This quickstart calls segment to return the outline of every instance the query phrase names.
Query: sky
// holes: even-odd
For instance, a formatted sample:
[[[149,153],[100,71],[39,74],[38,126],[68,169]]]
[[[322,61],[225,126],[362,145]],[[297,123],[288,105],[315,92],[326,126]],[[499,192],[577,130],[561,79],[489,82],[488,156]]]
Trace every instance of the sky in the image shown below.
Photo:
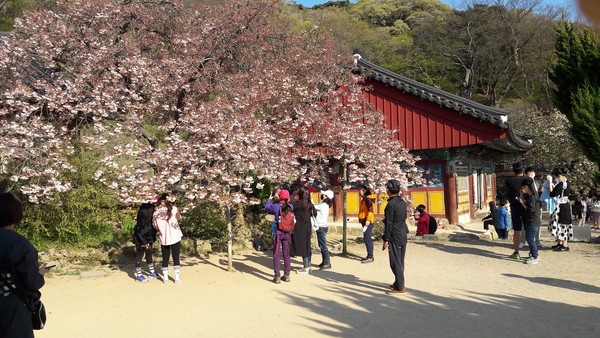
[[[543,0],[544,3],[553,5],[568,6],[574,6],[577,0]],[[327,0],[295,0],[296,3],[304,5],[306,7],[311,7],[316,4],[321,4],[327,2]],[[460,6],[462,0],[440,0],[443,2],[448,4],[452,6],[457,5],[455,6]]]

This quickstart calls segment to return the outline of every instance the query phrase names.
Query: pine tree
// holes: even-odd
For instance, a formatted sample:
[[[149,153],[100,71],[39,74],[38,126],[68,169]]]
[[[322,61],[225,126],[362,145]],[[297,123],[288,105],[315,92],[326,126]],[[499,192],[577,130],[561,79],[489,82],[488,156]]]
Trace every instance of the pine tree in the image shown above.
[[[595,163],[600,163],[600,41],[595,33],[591,29],[577,27],[567,21],[556,25],[557,38],[556,43],[556,58],[553,63],[550,77],[556,86],[554,93],[554,101],[557,108],[568,118],[572,125],[571,133],[580,145],[587,157]]]

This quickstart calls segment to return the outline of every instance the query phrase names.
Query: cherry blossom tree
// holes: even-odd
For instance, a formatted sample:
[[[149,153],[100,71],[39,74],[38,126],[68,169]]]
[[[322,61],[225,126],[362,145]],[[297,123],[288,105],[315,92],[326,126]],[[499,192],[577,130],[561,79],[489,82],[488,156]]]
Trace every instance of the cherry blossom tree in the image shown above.
[[[308,180],[325,177],[332,161],[349,163],[350,176],[379,184],[390,178],[400,179],[407,187],[415,161],[401,144],[391,139],[392,132],[386,129],[382,114],[370,108],[363,97],[359,76],[352,73],[352,59],[334,54],[331,39],[316,26],[295,32],[285,14],[285,5],[278,0],[232,1],[192,11],[177,2],[159,1],[135,1],[125,2],[89,0],[59,3],[54,11],[31,12],[16,23],[14,32],[1,40],[0,71],[5,81],[0,86],[0,146],[3,174],[33,202],[50,200],[55,193],[70,188],[63,171],[72,169],[68,161],[75,141],[103,154],[95,178],[115,192],[123,203],[139,202],[157,191],[173,191],[184,210],[207,198],[227,208],[240,203],[257,203],[248,198],[254,183],[251,173],[275,181]]]

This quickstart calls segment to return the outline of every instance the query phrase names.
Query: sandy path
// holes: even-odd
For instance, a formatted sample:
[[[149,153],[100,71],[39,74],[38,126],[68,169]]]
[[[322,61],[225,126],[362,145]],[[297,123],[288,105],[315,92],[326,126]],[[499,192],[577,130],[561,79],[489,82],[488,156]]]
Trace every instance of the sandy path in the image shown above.
[[[182,284],[163,284],[155,279],[146,284],[135,283],[131,277],[132,265],[109,272],[107,277],[85,278],[69,276],[49,278],[43,290],[43,298],[49,312],[48,326],[36,334],[38,338],[61,337],[287,337],[325,336],[348,337],[433,337],[600,337],[600,249],[598,244],[572,243],[570,252],[541,251],[541,264],[530,266],[505,258],[511,252],[508,242],[427,242],[415,240],[408,245],[406,281],[409,294],[404,296],[389,296],[384,293],[392,279],[387,256],[380,251],[380,243],[376,243],[376,261],[370,264],[360,264],[356,258],[364,252],[363,245],[353,245],[349,248],[357,257],[332,257],[333,269],[308,275],[292,274],[292,282],[276,285],[270,282],[272,276],[271,259],[267,253],[252,253],[235,256],[234,266],[238,272],[227,272],[225,256],[213,255],[208,259],[188,258],[182,268]],[[313,264],[320,263],[318,254],[313,256]],[[298,260],[293,260],[293,267],[299,267]]]

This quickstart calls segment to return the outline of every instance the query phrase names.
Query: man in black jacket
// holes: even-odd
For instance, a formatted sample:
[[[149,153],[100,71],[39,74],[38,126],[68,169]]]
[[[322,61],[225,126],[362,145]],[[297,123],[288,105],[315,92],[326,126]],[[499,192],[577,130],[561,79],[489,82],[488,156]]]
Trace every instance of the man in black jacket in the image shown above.
[[[408,228],[406,222],[406,216],[407,212],[406,203],[399,195],[400,189],[400,182],[392,178],[386,185],[387,193],[389,197],[387,203],[384,213],[385,217],[383,221],[385,228],[383,236],[383,250],[389,249],[389,257],[391,269],[395,276],[395,280],[387,292],[389,294],[406,294],[404,275],[404,259],[406,251]]]

